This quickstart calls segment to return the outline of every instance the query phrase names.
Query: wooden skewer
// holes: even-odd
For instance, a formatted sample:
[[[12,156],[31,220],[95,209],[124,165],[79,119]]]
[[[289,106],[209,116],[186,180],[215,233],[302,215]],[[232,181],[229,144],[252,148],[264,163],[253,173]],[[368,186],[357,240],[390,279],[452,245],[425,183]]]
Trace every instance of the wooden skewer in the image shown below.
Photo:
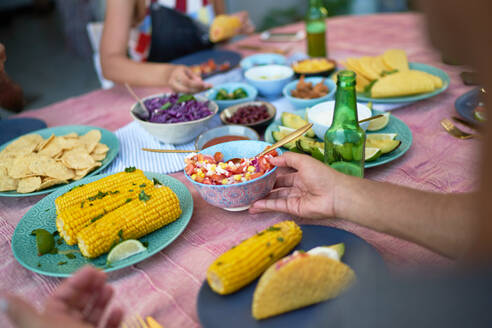
[[[135,93],[128,83],[125,83],[125,86],[129,92],[140,105],[142,109],[146,110],[146,108],[143,102],[142,101]]]

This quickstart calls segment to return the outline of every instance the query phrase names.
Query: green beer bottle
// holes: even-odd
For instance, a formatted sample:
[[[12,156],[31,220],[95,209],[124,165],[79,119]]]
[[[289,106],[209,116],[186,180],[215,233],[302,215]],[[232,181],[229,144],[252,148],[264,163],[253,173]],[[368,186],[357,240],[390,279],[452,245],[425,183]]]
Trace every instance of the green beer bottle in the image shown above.
[[[307,47],[307,52],[308,56],[313,57],[327,57],[326,44],[326,24],[325,20],[327,16],[327,12],[324,6],[322,0],[309,0],[309,6],[306,18]]]
[[[343,70],[338,73],[337,88],[335,98],[335,105],[332,124],[326,133],[324,138],[325,144],[325,150],[324,159],[325,163],[338,171],[352,176],[363,177],[364,173],[365,137],[365,133],[361,128],[358,123],[357,107],[355,85],[356,81],[356,76],[353,71]]]

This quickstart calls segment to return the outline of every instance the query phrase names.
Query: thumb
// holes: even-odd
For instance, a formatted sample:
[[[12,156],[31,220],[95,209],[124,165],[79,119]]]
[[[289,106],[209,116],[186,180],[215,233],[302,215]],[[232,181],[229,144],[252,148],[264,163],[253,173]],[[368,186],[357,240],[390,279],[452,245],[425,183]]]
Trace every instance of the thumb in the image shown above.
[[[27,302],[20,298],[16,296],[10,295],[2,295],[0,298],[0,311],[5,313],[12,323],[18,328],[26,328],[37,327],[39,323],[39,314],[35,308]]]

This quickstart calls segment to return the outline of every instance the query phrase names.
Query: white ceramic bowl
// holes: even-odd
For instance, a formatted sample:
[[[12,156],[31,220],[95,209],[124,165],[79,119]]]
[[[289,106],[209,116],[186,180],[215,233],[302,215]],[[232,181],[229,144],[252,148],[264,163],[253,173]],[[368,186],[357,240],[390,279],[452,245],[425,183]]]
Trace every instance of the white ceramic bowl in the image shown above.
[[[309,122],[313,124],[313,129],[318,138],[323,140],[327,129],[331,126],[332,122],[335,104],[335,101],[328,101],[318,104],[307,110],[307,117]],[[364,105],[357,103],[358,121],[371,117],[372,113],[371,109]],[[364,130],[366,130],[370,122],[365,122],[360,124],[361,128]]]
[[[136,114],[140,111],[140,106],[138,102],[131,107],[130,113],[134,120],[138,122],[147,132],[162,142],[172,144],[181,144],[189,142],[195,138],[207,128],[207,122],[217,114],[219,108],[216,103],[202,96],[195,95],[194,97],[200,102],[204,102],[208,101],[208,107],[213,114],[198,120],[176,123],[159,123],[149,122],[142,119]],[[150,96],[142,99],[142,101],[156,97],[169,96],[169,93],[163,93]]]
[[[265,65],[263,66],[258,66],[248,69],[245,73],[245,77],[248,83],[256,87],[261,95],[268,97],[275,97],[280,95],[284,86],[293,79],[294,73],[293,69],[291,67],[280,65]]]

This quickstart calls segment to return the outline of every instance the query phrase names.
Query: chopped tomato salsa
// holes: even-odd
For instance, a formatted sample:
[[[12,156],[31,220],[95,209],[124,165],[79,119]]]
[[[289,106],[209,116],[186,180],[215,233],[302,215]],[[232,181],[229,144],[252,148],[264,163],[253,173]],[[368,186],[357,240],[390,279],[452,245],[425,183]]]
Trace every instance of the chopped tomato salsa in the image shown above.
[[[186,167],[184,172],[195,181],[200,183],[214,185],[222,185],[235,184],[252,180],[260,177],[274,168],[269,160],[273,157],[279,156],[277,152],[274,150],[264,156],[251,158],[242,158],[238,164],[231,161],[223,161],[223,153],[217,152],[212,156],[196,153],[191,154],[185,158]]]

